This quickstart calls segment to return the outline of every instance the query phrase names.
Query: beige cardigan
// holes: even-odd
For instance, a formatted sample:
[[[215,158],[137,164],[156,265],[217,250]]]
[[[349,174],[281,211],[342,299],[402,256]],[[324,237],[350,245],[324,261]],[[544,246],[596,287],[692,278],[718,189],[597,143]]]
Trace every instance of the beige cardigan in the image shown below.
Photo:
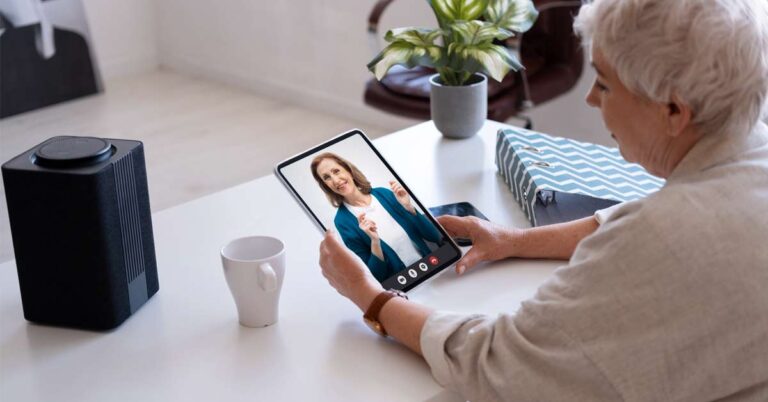
[[[430,316],[421,334],[421,348],[437,382],[473,401],[513,400],[518,401],[704,401],[711,400],[768,401],[768,127],[761,122],[751,134],[706,136],[684,157],[661,190],[643,200],[626,203],[596,215],[601,224],[597,231],[580,242],[568,264],[561,267],[515,315],[471,316],[437,312]]]

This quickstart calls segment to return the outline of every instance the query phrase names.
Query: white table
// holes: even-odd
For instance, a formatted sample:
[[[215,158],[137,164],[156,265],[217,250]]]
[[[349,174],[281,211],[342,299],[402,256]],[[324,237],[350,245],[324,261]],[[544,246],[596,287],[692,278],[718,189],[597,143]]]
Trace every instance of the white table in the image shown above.
[[[456,401],[462,399],[436,385],[424,360],[394,342],[377,337],[363,324],[359,310],[350,302],[338,295],[321,276],[317,262],[320,233],[272,175],[154,214],[153,218],[160,291],[116,331],[101,333],[28,324],[23,318],[15,264],[10,262],[0,265],[0,401],[175,401]],[[442,139],[430,121],[376,140],[376,145],[426,206],[469,200],[494,222],[525,226],[529,225],[494,166],[495,132],[502,124],[488,121],[479,136],[461,141]],[[222,273],[218,249],[230,239],[251,234],[269,234],[283,239],[287,246],[288,266],[281,299],[280,320],[276,325],[261,329],[249,329],[238,325],[235,307]],[[557,262],[521,260],[493,264],[458,277],[451,268],[413,291],[411,298],[435,308],[466,312],[514,312],[552,272]]]

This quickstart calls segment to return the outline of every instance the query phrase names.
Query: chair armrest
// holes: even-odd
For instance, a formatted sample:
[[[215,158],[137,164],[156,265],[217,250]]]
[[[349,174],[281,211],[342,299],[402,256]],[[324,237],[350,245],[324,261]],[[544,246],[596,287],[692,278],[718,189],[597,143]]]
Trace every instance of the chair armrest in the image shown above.
[[[372,56],[370,57],[376,57],[383,48],[382,45],[380,36],[378,32],[378,26],[380,18],[384,11],[394,0],[379,0],[374,6],[369,15],[368,20],[368,38],[369,46]]]
[[[553,8],[568,7],[575,7],[583,5],[583,1],[579,0],[541,0],[536,2],[536,8],[539,12],[543,12]]]
[[[542,71],[536,74],[536,77],[530,80],[526,71],[522,69],[519,73],[522,83],[523,94],[522,105],[522,109],[525,110],[532,108],[540,101],[549,99],[557,94],[560,86],[563,92],[572,87],[581,74],[583,60],[581,51],[577,50],[575,54],[572,54],[573,59],[566,63],[560,61],[550,60]],[[580,0],[540,0],[535,2],[535,6],[540,14],[552,10],[562,8],[572,8],[579,7],[584,3]],[[518,41],[516,50],[520,51],[520,48],[527,42],[523,40],[525,34],[521,34],[516,37]],[[565,76],[559,79],[551,72],[557,71],[566,72]],[[554,79],[555,85],[547,84]],[[538,87],[532,90],[531,86]]]
[[[381,17],[384,11],[394,0],[379,0],[374,6],[369,15],[368,20],[368,33],[377,33],[378,29],[378,24]]]

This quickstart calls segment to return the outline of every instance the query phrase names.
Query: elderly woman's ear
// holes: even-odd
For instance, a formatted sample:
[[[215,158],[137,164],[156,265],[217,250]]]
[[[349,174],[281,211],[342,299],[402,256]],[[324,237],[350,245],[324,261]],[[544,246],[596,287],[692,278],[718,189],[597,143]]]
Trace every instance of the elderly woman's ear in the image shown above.
[[[673,137],[677,137],[683,134],[687,130],[692,130],[693,128],[691,122],[693,117],[691,108],[676,94],[672,96],[672,101],[666,105],[665,110],[667,125],[667,135]]]

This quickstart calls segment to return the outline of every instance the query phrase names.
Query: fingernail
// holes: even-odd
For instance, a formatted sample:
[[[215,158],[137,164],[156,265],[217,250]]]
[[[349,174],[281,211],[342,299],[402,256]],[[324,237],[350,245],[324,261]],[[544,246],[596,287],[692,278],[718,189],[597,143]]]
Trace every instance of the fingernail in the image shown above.
[[[461,275],[465,272],[466,267],[462,265],[458,267],[458,274]]]

